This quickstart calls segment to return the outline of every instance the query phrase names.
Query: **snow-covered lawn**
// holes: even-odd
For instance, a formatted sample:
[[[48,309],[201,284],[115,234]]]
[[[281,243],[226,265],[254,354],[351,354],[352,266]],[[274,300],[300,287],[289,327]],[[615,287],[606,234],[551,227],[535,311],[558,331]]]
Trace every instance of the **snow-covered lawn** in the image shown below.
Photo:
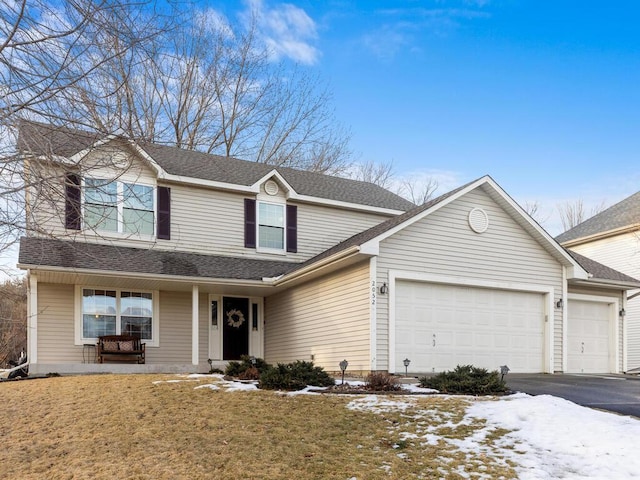
[[[553,396],[530,396],[523,393],[504,397],[481,398],[465,397],[468,402],[465,414],[459,417],[428,408],[423,396],[417,395],[392,396],[374,395],[353,396],[346,408],[381,415],[398,415],[403,420],[391,422],[389,429],[404,443],[409,443],[418,448],[446,443],[471,458],[482,456],[490,457],[498,464],[511,465],[522,479],[627,479],[640,477],[640,456],[637,452],[637,443],[640,438],[640,421],[634,418],[593,410]],[[213,382],[195,387],[232,391],[257,389],[255,384],[224,381],[221,376],[211,376]],[[471,460],[467,467],[459,468],[457,473],[466,478],[491,478],[479,463],[476,471]],[[462,431],[467,426],[472,427],[468,436],[442,434],[449,431]],[[203,376],[184,376],[183,380],[204,379]],[[406,455],[403,445],[398,445],[398,456]],[[417,392],[422,390],[414,386],[406,387]],[[449,460],[443,457],[443,468]],[[292,394],[307,393],[303,391]]]

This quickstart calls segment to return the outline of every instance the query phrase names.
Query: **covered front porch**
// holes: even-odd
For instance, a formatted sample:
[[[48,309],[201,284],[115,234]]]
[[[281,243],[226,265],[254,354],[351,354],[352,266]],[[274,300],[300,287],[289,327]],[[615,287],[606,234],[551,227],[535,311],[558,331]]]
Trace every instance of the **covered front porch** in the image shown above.
[[[123,275],[116,272],[74,272],[43,268],[28,270],[28,349],[31,373],[40,374],[55,373],[204,373],[213,368],[224,369],[229,361],[239,359],[243,355],[264,357],[264,297],[274,289],[269,283],[256,280],[198,279],[156,275]],[[146,347],[145,364],[122,361],[97,362],[96,348],[97,336],[112,334],[129,334],[141,338]]]

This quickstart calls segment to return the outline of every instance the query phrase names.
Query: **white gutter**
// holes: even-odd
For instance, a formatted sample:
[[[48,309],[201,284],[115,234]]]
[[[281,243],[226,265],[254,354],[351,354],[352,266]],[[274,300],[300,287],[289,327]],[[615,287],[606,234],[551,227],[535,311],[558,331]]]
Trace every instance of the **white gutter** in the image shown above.
[[[165,281],[172,281],[182,283],[190,283],[219,284],[233,286],[238,286],[267,287],[273,285],[270,283],[266,283],[262,280],[243,280],[193,276],[183,276],[152,273],[127,272],[119,271],[83,269],[25,264],[17,264],[17,267],[24,270],[28,269],[43,272],[58,272],[108,277],[118,276],[120,277],[124,276]]]
[[[298,278],[303,277],[320,269],[338,261],[357,254],[360,253],[360,247],[356,245],[348,248],[330,256],[306,266],[289,274],[284,275],[274,280],[273,286],[279,286],[288,283]]]

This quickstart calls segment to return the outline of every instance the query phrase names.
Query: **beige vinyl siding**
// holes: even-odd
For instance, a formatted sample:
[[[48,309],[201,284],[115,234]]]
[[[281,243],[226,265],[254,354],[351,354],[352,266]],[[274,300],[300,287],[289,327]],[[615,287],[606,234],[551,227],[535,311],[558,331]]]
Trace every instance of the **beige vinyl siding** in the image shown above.
[[[38,363],[48,364],[83,363],[83,347],[74,345],[74,286],[66,284],[54,284],[38,283]],[[161,291],[159,319],[160,323],[160,347],[146,347],[146,364],[191,364],[191,293]],[[200,326],[199,331],[200,365],[206,365],[208,344],[207,295],[203,293],[200,297]]]
[[[286,203],[286,192],[281,184],[276,196],[267,195],[262,187],[261,194],[241,193],[160,181],[160,186],[171,187],[171,240],[158,240],[154,237],[110,232],[79,231],[65,230],[65,194],[63,169],[50,172],[52,180],[44,195],[37,197],[32,194],[33,204],[31,222],[40,226],[37,230],[63,238],[67,236],[90,242],[114,241],[123,246],[143,248],[149,246],[159,249],[187,251],[215,255],[239,256],[300,262],[312,257],[340,242],[389,218],[389,215],[304,203],[287,202],[297,205],[298,235],[298,253],[260,253],[244,247],[244,199],[249,198],[267,202]],[[142,158],[110,147],[102,147],[88,154],[84,159],[82,175],[97,178],[113,178],[116,174],[115,167],[122,167],[127,170],[118,180],[128,182],[137,182],[158,187],[155,173]]]
[[[358,264],[265,299],[265,358],[269,363],[288,362],[299,360],[312,361],[330,371],[337,371],[339,362],[346,358],[351,371],[370,371],[370,348],[369,261]]]
[[[167,363],[188,364],[192,363],[192,327],[191,307],[192,299],[191,292],[180,292],[160,291],[160,308],[159,317],[160,321],[159,340],[159,347],[147,348],[146,358],[148,363]]]
[[[46,163],[28,162],[37,179],[44,180],[37,182],[38,189],[29,188],[29,213],[28,220],[33,230],[29,233],[61,236],[84,237],[89,240],[97,238],[118,239],[139,246],[140,242],[149,243],[150,237],[141,238],[133,234],[119,234],[111,232],[78,231],[65,229],[65,174],[73,169]],[[82,169],[78,172],[84,178],[88,177],[110,179],[131,183],[140,183],[151,186],[156,186],[156,174],[140,157],[109,143],[90,152],[82,160]]]
[[[74,345],[74,285],[38,283],[38,307],[37,328],[38,342],[37,346],[38,352],[37,363],[49,364],[72,363],[82,363],[83,347]]]
[[[271,253],[259,253],[253,248],[249,249],[244,247],[244,199],[254,196],[194,187],[171,185],[171,241],[158,240],[156,248],[176,249],[201,253],[234,256],[247,256],[280,260],[303,261],[364,230],[380,223],[388,218],[382,215],[301,203],[289,203],[297,205],[298,234],[298,252],[279,255]],[[261,196],[261,200],[270,200]]]
[[[30,234],[36,234],[48,236],[53,235],[59,236],[65,234],[65,201],[64,170],[50,165],[44,165],[34,162],[26,162],[25,169],[31,173],[31,180],[35,185],[26,189],[26,201],[27,205],[26,220],[28,228]]]
[[[635,278],[640,280],[640,239],[637,232],[628,232],[616,236],[570,247],[574,251]],[[625,321],[627,325],[627,368],[631,370],[640,367],[640,295],[627,301]],[[632,290],[627,293],[629,297],[640,292],[640,290]]]
[[[554,298],[560,298],[562,294],[562,267],[553,257],[484,192],[478,188],[386,239],[381,242],[378,263],[377,285],[389,281],[388,270],[396,270],[462,278],[468,280],[508,282],[554,288]],[[388,295],[379,295],[377,306],[377,352],[379,369],[386,369],[388,364]],[[562,312],[554,310],[554,370],[560,370],[562,365]],[[489,216],[489,227],[485,233],[478,234],[469,229],[468,214],[475,207],[483,208]]]

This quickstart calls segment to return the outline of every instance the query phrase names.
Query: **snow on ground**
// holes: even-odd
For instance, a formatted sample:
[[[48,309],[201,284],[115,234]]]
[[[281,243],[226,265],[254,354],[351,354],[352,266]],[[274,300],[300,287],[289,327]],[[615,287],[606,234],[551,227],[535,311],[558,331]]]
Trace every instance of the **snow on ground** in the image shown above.
[[[467,397],[471,403],[462,421],[455,423],[453,415],[442,411],[418,408],[418,396],[397,396],[373,395],[355,396],[346,408],[380,414],[393,411],[408,412],[422,427],[415,432],[397,432],[400,439],[435,446],[443,440],[464,452],[484,454],[505,465],[507,460],[517,464],[515,468],[521,480],[553,479],[576,480],[580,479],[617,480],[640,478],[640,456],[636,452],[640,431],[640,421],[634,418],[590,409],[559,398],[547,395],[534,396],[516,394],[498,398],[481,398]],[[211,379],[212,383],[194,387],[231,392],[257,390],[257,382],[241,382],[224,380],[222,375],[184,375],[177,379],[153,383],[168,383]],[[470,424],[479,420],[485,420],[485,425],[467,438],[459,439],[442,437],[435,432],[443,427]],[[497,440],[486,441],[498,428],[510,431]],[[434,392],[414,386],[402,385],[409,391],[424,393]],[[319,390],[318,386],[288,394],[313,394],[308,390]],[[468,478],[470,472],[458,472]],[[475,472],[476,477],[486,478],[482,474]]]
[[[515,469],[522,480],[545,479],[613,479],[618,480],[640,478],[640,457],[637,453],[637,441],[640,437],[640,421],[634,418],[595,410],[580,406],[566,400],[547,395],[535,396],[518,394],[498,399],[473,399],[461,424],[469,424],[475,419],[485,419],[486,426],[463,440],[439,437],[433,431],[448,424],[452,427],[457,426],[442,412],[423,410],[412,413],[413,419],[424,426],[417,434],[397,432],[400,438],[437,446],[439,440],[443,440],[465,452],[482,453],[497,459],[501,463],[510,460],[517,465]],[[370,395],[351,400],[347,408],[381,414],[391,411],[406,411],[416,406],[415,397],[387,398],[382,396]],[[492,445],[486,439],[498,428],[512,430]]]
[[[535,396],[517,394],[492,402],[487,401],[474,403],[467,411],[467,416],[487,419],[487,428],[498,427],[514,430],[501,439],[506,452],[511,452],[511,458],[521,466],[518,470],[521,479],[570,478],[577,479],[624,479],[640,477],[640,456],[637,452],[637,442],[640,437],[640,421],[634,418],[595,410],[580,406],[566,400],[547,395]],[[516,450],[523,453],[516,453],[507,448],[516,444]]]

